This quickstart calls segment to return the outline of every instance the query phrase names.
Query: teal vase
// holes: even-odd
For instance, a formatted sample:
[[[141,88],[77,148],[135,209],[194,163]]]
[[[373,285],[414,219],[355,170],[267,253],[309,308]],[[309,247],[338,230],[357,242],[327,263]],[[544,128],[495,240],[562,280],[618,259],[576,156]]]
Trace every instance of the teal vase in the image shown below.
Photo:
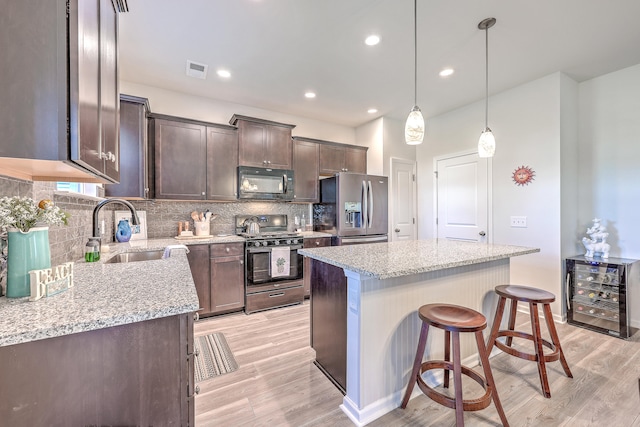
[[[51,267],[51,261],[48,231],[48,227],[35,227],[26,232],[22,232],[21,230],[9,229],[8,234],[7,282],[6,296],[10,298],[17,298],[30,296],[30,278],[29,271],[43,269]]]

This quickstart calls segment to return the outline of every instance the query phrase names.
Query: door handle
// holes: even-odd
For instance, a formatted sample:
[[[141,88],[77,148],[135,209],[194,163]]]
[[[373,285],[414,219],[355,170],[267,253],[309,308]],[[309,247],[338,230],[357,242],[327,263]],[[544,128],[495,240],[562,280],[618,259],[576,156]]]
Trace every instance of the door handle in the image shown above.
[[[397,228],[394,230],[396,233],[400,232],[400,230],[401,229]]]
[[[479,235],[483,237],[487,235],[486,234],[484,231],[480,231],[479,234]]]
[[[372,188],[371,181],[367,181],[368,199],[369,208],[368,215],[368,222],[367,227],[371,227],[373,222],[374,201],[373,192]]]

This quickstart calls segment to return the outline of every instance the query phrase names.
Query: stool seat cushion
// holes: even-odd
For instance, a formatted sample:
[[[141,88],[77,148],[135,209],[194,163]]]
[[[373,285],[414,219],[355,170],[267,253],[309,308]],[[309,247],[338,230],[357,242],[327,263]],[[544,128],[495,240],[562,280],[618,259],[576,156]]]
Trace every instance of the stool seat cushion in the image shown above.
[[[437,303],[435,304],[429,304],[421,306],[418,311],[421,320],[433,326],[450,331],[471,332],[482,330],[486,327],[487,322],[485,316],[475,310],[465,307],[449,304]]]
[[[555,295],[552,293],[541,289],[518,285],[501,285],[496,287],[495,286],[495,291],[498,295],[515,300],[526,302],[541,304],[547,304],[555,301]]]

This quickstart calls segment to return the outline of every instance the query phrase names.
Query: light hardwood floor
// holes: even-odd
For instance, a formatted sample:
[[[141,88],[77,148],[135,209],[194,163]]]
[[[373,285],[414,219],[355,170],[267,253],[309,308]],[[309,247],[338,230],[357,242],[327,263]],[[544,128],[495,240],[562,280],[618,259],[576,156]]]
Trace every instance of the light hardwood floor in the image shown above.
[[[195,326],[195,335],[223,332],[240,367],[237,371],[198,383],[201,390],[196,399],[196,427],[213,426],[318,426],[349,427],[354,425],[339,408],[343,396],[313,364],[314,352],[309,346],[309,302],[305,304],[247,315],[235,314],[198,321]],[[563,348],[574,378],[566,378],[559,362],[547,364],[552,397],[546,400],[541,393],[536,364],[501,353],[490,359],[500,398],[511,426],[575,426],[640,427],[640,332],[627,341],[564,324],[557,324]],[[454,411],[441,406],[422,395],[410,400],[407,410],[397,409],[368,425],[376,427],[409,426],[455,426]],[[500,422],[495,406],[491,405],[482,411],[464,413],[467,426],[499,426]],[[529,331],[528,315],[518,313],[518,327]],[[465,381],[465,393],[480,394],[478,386]]]

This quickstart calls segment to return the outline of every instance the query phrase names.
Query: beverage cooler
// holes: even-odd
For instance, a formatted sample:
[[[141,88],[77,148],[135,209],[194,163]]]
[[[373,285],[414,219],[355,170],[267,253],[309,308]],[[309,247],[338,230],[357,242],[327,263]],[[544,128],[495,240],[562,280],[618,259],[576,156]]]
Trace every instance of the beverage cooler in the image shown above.
[[[612,258],[604,259],[577,256],[566,259],[566,294],[568,310],[568,323],[598,332],[626,339],[631,335],[630,330],[628,305],[630,291],[637,298],[640,267],[640,261],[631,259]]]

